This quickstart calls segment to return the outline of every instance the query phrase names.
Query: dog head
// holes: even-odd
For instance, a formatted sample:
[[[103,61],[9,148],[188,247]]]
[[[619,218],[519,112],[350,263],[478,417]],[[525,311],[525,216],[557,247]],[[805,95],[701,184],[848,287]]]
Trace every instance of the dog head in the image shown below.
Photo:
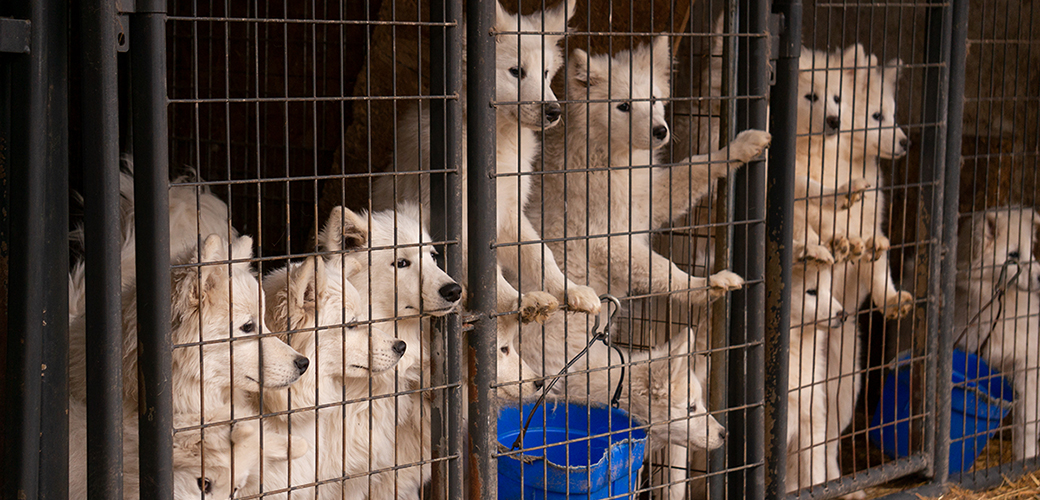
[[[319,377],[349,378],[356,377],[364,378],[393,368],[401,358],[407,347],[406,343],[386,334],[381,328],[357,324],[368,315],[359,294],[348,279],[361,269],[354,257],[348,255],[336,260],[347,265],[327,265],[323,259],[311,257],[302,262],[274,271],[264,278],[263,284],[267,299],[266,320],[273,329],[303,330],[291,334],[289,344],[304,354],[319,352],[319,366],[304,375],[301,380]]]
[[[832,294],[832,272],[830,267],[813,265],[806,263],[796,263],[792,270],[791,317],[792,328],[799,327],[809,329],[821,328],[832,329],[840,328],[849,315],[843,308],[841,304]]]
[[[179,500],[220,499],[232,498],[252,480],[259,476],[261,459],[268,464],[299,458],[307,452],[309,445],[304,439],[289,440],[288,436],[265,429],[262,446],[259,425],[255,420],[233,423],[219,424],[174,433],[173,447],[174,497]],[[196,427],[200,424],[198,415],[174,414],[175,428],[187,428]],[[207,420],[215,422],[229,420],[230,413],[221,409]]]
[[[799,89],[798,110],[797,114],[798,126],[797,133],[801,135],[822,134],[832,136],[838,133],[841,128],[842,92],[841,73],[833,57],[825,52],[803,47],[800,58]]]
[[[708,363],[703,355],[688,353],[687,342],[675,342],[671,349],[664,345],[653,348],[650,354],[649,379],[645,381],[632,380],[636,383],[649,385],[650,422],[669,422],[665,425],[654,425],[650,429],[653,438],[680,446],[704,450],[713,450],[723,445],[727,431],[708,411],[704,398],[702,380],[697,376],[698,364]],[[631,404],[639,405],[634,397]],[[633,376],[639,371],[633,367]]]
[[[552,127],[559,123],[562,110],[550,86],[552,79],[563,63],[563,54],[558,44],[567,28],[567,22],[573,14],[576,4],[575,0],[563,0],[554,8],[524,16],[508,12],[496,1],[496,99],[501,102],[521,102],[522,104],[503,104],[498,107],[500,114],[526,128],[537,129]]]
[[[1037,290],[1040,285],[1040,265],[1034,257],[1033,250],[1034,235],[1040,223],[1040,215],[1030,208],[1014,207],[1005,207],[975,213],[961,222],[958,255],[961,271],[970,273],[969,279],[984,281],[996,285],[1003,271],[1009,280],[1017,274],[1014,284],[1023,291]]]
[[[258,391],[260,386],[275,388],[285,387],[294,382],[307,370],[309,360],[278,339],[263,335],[267,331],[259,308],[263,298],[262,291],[247,262],[228,262],[252,258],[252,238],[239,236],[230,244],[218,235],[210,235],[203,243],[200,250],[193,248],[173,259],[172,282],[172,340],[175,346],[173,357],[173,370],[176,384],[179,374],[184,378],[183,382],[204,390],[225,391],[231,388]]]
[[[498,317],[497,352],[497,381],[499,385],[497,391],[499,398],[509,401],[525,400],[539,395],[544,384],[543,380],[520,382],[538,377],[539,373],[532,368],[522,357],[519,349],[517,339],[521,326],[517,315],[506,315]],[[541,346],[530,346],[529,348],[541,349]]]
[[[896,123],[896,86],[902,61],[898,59],[891,60],[883,66],[879,65],[875,55],[867,55],[861,44],[857,44],[845,50],[842,55],[843,79],[844,94],[853,97],[844,103],[844,109],[850,118],[852,128],[865,149],[864,153],[886,159],[896,159],[905,155],[909,146],[908,136]]]
[[[581,49],[575,49],[570,59],[569,75],[571,79],[568,98],[573,99],[588,99],[587,114],[590,127],[597,130],[609,130],[610,146],[617,151],[658,149],[670,141],[670,131],[666,121],[664,100],[670,97],[670,77],[672,65],[669,39],[658,35],[651,44],[645,44],[632,50],[619,52],[612,58],[607,54],[591,56]],[[586,107],[586,103],[569,105]]]
[[[364,217],[341,207],[333,209],[321,237],[321,245],[328,251],[339,251],[340,234],[368,234],[368,249],[354,255],[361,264],[360,271],[352,276],[350,281],[361,292],[362,300],[369,300],[373,308],[373,319],[379,320],[395,316],[408,316],[422,313],[442,317],[457,308],[463,296],[462,287],[446,273],[438,267],[434,259],[434,247],[430,244],[431,238],[420,223],[419,208],[416,204],[403,204],[396,209],[369,214],[371,224],[366,223]]]

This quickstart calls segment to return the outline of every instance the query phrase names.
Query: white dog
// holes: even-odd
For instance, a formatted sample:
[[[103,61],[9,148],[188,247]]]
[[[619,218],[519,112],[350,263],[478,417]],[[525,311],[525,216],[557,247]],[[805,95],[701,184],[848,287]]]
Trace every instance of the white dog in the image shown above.
[[[691,276],[650,248],[649,232],[685,214],[710,188],[713,181],[761,153],[770,140],[768,132],[744,131],[725,149],[670,166],[653,167],[655,151],[670,141],[662,99],[668,99],[671,64],[667,37],[659,37],[652,43],[613,56],[590,56],[576,49],[569,60],[568,99],[591,99],[589,105],[574,103],[567,105],[565,126],[546,131],[542,186],[533,190],[536,197],[528,207],[530,219],[543,222],[543,234],[548,238],[570,238],[569,242],[550,243],[572,280],[589,282],[595,290],[619,296],[642,293],[669,293],[695,289],[679,295],[683,304],[701,304],[743,285],[742,278],[726,270],[707,279]],[[568,175],[565,169],[582,169]]]
[[[1040,292],[1040,265],[1033,256],[1034,236],[1040,221],[1040,216],[1031,208],[1005,207],[970,214],[961,224],[958,245],[958,267],[955,315],[957,344],[970,352],[976,352],[993,368],[1011,380],[1016,393],[1013,410],[1013,450],[1016,461],[1036,457],[1040,448],[1040,377]]]
[[[831,461],[837,467],[837,456],[825,454],[828,409],[844,396],[828,391],[826,378],[828,374],[828,341],[832,336],[830,332],[842,328],[848,315],[831,293],[832,280],[830,267],[797,262],[792,271],[791,318],[789,353],[788,437],[787,487],[790,492],[822,483],[827,479],[826,468]]]
[[[572,0],[564,0],[554,8],[524,16],[510,14],[496,3],[496,99],[504,104],[496,106],[496,185],[497,243],[506,245],[497,248],[500,265],[511,275],[520,279],[524,289],[537,289],[521,296],[499,271],[498,281],[498,304],[501,312],[519,309],[524,322],[535,320],[542,321],[563,302],[572,310],[598,313],[600,304],[595,291],[569,281],[557,265],[550,249],[540,244],[513,245],[518,242],[540,240],[539,234],[522,212],[530,196],[530,176],[524,174],[532,171],[532,163],[539,154],[538,131],[559,124],[561,109],[550,86],[552,79],[563,63],[563,56],[558,45],[577,4]],[[399,121],[404,143],[396,156],[398,171],[429,170],[429,113],[427,108],[413,108]],[[429,207],[428,175],[415,174],[397,178],[383,177],[377,179],[372,197],[374,210],[393,209],[392,203],[421,201],[424,207]],[[462,193],[463,213],[467,213],[465,172],[467,164],[464,157],[459,171],[464,188]],[[465,229],[460,247],[465,251],[467,242]],[[465,143],[466,132],[464,119],[461,140]]]
[[[259,336],[266,332],[258,301],[262,292],[247,263],[228,264],[228,242],[219,236],[211,234],[203,244],[201,252],[202,264],[198,266],[197,250],[190,248],[172,260],[171,339],[174,346],[172,380],[174,412],[179,413],[199,413],[203,407],[218,408],[230,402],[233,389],[257,393],[261,387],[282,388],[297,380],[307,369],[309,360],[278,339]],[[123,397],[125,408],[137,408],[137,329],[136,287],[132,283],[123,289]],[[73,400],[86,401],[86,324],[84,315],[73,319],[70,325],[70,393]],[[238,260],[252,258],[252,239],[240,236],[232,245],[231,258]],[[125,240],[124,251],[133,251],[133,230]],[[70,278],[80,275],[72,272]]]

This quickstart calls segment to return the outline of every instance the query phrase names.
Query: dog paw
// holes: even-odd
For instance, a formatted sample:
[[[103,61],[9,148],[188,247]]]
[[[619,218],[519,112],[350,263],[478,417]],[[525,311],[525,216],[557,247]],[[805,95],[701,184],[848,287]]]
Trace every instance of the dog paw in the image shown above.
[[[727,271],[722,271],[709,277],[709,293],[711,299],[716,299],[723,296],[728,292],[742,288],[745,282],[743,278],[733,272]]]
[[[559,306],[557,299],[548,293],[540,291],[536,291],[523,294],[520,300],[520,317],[522,322],[526,324],[532,321],[544,322]]]
[[[883,306],[884,315],[887,320],[893,320],[902,318],[910,314],[913,309],[913,296],[908,292],[904,291],[900,291],[894,295],[887,295],[885,304]]]
[[[827,248],[820,245],[811,244],[807,245],[795,245],[795,258],[800,261],[808,263],[823,265],[831,265],[835,263],[835,258]]]
[[[862,199],[864,191],[872,187],[872,184],[865,178],[854,179],[837,190],[842,194],[836,199],[836,207],[841,210],[847,209]]]
[[[574,286],[568,288],[566,299],[567,308],[571,311],[585,313],[592,315],[596,315],[600,314],[601,304],[599,297],[591,287],[585,286]]]
[[[849,251],[847,260],[852,261],[856,261],[862,258],[866,249],[866,243],[860,238],[856,237],[848,238],[849,247]]]
[[[842,235],[836,235],[830,242],[830,252],[835,262],[843,262],[849,260],[851,244],[848,238]]]
[[[866,247],[866,256],[872,261],[876,261],[890,249],[890,240],[886,237],[882,235],[879,235],[867,240]]]
[[[738,134],[732,144],[730,150],[733,158],[743,163],[746,163],[758,157],[762,152],[771,142],[771,134],[765,131],[753,130],[746,130]]]

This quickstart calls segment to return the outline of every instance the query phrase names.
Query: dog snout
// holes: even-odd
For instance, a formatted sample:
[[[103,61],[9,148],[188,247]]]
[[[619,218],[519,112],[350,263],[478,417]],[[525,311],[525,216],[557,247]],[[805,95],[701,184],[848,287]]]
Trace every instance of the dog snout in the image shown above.
[[[395,354],[399,356],[403,356],[407,349],[407,343],[401,340],[397,340],[392,344],[392,349]]]
[[[836,133],[839,131],[841,125],[840,118],[836,116],[828,116],[825,120],[826,127],[824,132],[829,135]]]
[[[548,123],[554,123],[559,120],[562,113],[561,105],[555,103],[544,105],[544,114],[545,118]]]
[[[841,328],[841,327],[846,321],[850,315],[848,312],[843,310],[832,318],[828,326],[833,329]]]
[[[298,373],[301,375],[305,373],[309,366],[309,359],[304,356],[300,356],[294,359],[294,364],[297,369]]]
[[[669,132],[667,127],[663,125],[659,125],[652,128],[652,133],[655,138],[662,141],[668,137]]]
[[[908,138],[904,138],[899,141],[900,146],[904,149],[904,150],[909,149],[912,144],[912,143]]]
[[[439,293],[442,298],[449,302],[455,302],[459,301],[461,297],[462,289],[460,285],[454,282],[443,286],[439,289]]]

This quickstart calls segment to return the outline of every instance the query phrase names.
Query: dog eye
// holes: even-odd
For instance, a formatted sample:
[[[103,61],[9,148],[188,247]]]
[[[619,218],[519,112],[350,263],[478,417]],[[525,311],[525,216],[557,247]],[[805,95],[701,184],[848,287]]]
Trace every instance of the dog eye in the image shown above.
[[[816,289],[810,289],[805,291],[806,294],[812,296],[816,296],[818,292]]]
[[[805,94],[804,98],[810,101],[811,102],[817,102],[819,98],[817,94],[815,93]]]
[[[212,487],[211,481],[207,478],[201,478],[197,478],[197,483],[200,490],[205,494],[210,494]]]
[[[1020,252],[1018,251],[1015,251],[1008,253],[1007,258],[1013,260],[1018,260],[1020,257]]]
[[[875,120],[879,122],[884,121],[882,120],[883,118],[881,112],[876,112],[872,114],[872,118]]]
[[[396,260],[393,265],[398,268],[407,268],[411,264],[409,260],[404,258],[403,258]]]
[[[616,106],[617,109],[622,112],[629,112],[631,108],[629,103],[621,103]]]
[[[516,78],[521,78],[521,79],[526,77],[526,70],[522,68],[518,67],[513,67],[508,70],[512,76]]]
[[[240,327],[240,330],[245,333],[252,333],[255,329],[255,323],[252,321],[248,321]]]
[[[502,346],[500,349],[501,352],[505,355],[509,355],[510,350],[509,346]]]
[[[837,102],[839,105],[841,100],[839,95],[835,95],[834,97],[833,95],[833,100],[836,104]]]

